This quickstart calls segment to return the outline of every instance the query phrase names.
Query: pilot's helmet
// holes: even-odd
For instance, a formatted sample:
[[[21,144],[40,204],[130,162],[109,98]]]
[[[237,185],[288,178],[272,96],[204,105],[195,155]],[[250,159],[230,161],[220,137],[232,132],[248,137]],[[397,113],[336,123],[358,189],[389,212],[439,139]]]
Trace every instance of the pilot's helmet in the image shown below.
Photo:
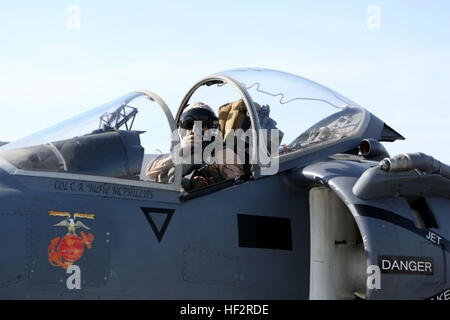
[[[178,123],[178,127],[187,130],[195,130],[194,125],[198,125],[201,124],[201,130],[210,129],[217,129],[219,124],[218,119],[215,114],[212,108],[208,105],[201,102],[195,102],[186,107],[181,115]]]

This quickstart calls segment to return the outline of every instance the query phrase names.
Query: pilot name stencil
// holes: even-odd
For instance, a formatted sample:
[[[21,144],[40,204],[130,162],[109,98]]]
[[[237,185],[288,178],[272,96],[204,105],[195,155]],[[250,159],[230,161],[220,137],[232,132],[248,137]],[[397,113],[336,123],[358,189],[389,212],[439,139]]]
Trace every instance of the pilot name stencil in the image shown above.
[[[53,187],[55,191],[63,192],[67,192],[71,193],[101,195],[109,197],[129,198],[138,199],[152,199],[153,195],[151,191],[147,189],[143,188],[127,186],[114,185],[102,183],[71,181],[58,180],[54,182]]]

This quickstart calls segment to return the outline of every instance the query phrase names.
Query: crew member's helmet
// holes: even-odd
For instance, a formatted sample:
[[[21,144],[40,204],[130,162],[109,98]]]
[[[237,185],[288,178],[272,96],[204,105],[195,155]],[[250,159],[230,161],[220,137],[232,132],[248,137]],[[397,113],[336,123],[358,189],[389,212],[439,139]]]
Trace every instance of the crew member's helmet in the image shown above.
[[[215,114],[211,107],[201,102],[196,102],[186,107],[181,115],[178,123],[178,127],[187,130],[193,130],[195,122],[201,122],[202,126],[202,130],[211,129],[215,129],[219,128],[219,124],[218,119]]]

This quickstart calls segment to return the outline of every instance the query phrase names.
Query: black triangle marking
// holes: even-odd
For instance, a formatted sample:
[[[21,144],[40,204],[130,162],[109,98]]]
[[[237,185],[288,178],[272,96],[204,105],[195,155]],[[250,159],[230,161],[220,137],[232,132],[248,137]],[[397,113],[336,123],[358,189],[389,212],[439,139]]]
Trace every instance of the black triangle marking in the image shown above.
[[[169,224],[175,210],[174,209],[160,208],[141,208],[145,216],[156,236],[159,242],[161,242]],[[155,223],[153,217],[152,219],[151,213],[161,214],[165,214],[166,215],[165,220],[161,227],[161,229],[158,229],[157,225]]]

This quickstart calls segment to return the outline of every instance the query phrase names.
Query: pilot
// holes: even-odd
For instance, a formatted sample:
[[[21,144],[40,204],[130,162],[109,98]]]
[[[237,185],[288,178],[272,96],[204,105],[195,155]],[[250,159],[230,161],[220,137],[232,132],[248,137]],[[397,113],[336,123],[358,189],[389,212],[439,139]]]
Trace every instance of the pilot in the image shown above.
[[[193,151],[198,150],[204,151],[207,145],[215,140],[205,141],[204,136],[205,132],[209,129],[216,129],[215,131],[220,134],[220,131],[218,119],[211,107],[201,102],[197,102],[187,106],[181,115],[178,125],[181,137],[181,150],[184,160],[189,159],[182,164],[182,186],[184,190],[189,191],[215,183],[225,180],[234,179],[245,174],[243,165],[239,163],[238,158],[234,151],[225,148],[218,154],[213,154],[213,159],[206,164],[202,160],[202,164],[195,164]],[[161,183],[173,183],[175,170],[173,159],[169,153],[156,158],[148,164],[146,171],[146,176],[155,181]],[[197,125],[201,124],[201,128]]]

